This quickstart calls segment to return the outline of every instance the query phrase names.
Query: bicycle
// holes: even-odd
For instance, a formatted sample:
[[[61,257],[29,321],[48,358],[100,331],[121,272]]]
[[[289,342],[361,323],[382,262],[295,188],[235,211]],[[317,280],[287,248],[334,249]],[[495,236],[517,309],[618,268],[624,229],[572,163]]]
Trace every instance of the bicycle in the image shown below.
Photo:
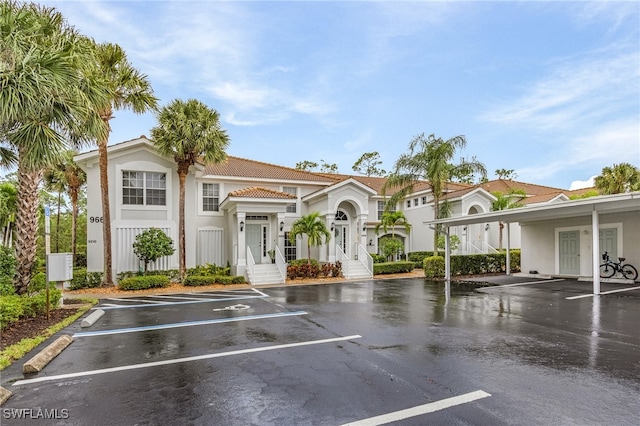
[[[606,262],[600,265],[600,278],[608,278],[612,277],[615,273],[619,272],[623,277],[627,279],[636,280],[638,276],[638,272],[636,268],[630,264],[621,264],[627,259],[623,257],[619,257],[619,262],[613,262],[607,252],[605,251],[601,258]]]

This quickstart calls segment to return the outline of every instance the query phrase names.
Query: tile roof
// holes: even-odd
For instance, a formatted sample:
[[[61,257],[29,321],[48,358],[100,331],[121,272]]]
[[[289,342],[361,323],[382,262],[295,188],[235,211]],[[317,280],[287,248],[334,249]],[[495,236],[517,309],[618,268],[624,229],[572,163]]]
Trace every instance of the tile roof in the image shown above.
[[[543,194],[563,192],[563,189],[516,181],[503,179],[494,180],[479,184],[479,186],[491,193],[496,192],[496,191],[505,194],[512,190],[524,190],[527,195],[539,195]]]
[[[291,199],[295,200],[297,197],[295,195],[274,190],[262,187],[250,187],[239,190],[233,191],[228,194],[228,197],[256,198],[275,199]]]
[[[205,175],[237,177],[300,181],[305,181],[327,183],[333,183],[340,180],[328,176],[287,167],[251,160],[232,156],[228,156],[222,163],[205,165]]]

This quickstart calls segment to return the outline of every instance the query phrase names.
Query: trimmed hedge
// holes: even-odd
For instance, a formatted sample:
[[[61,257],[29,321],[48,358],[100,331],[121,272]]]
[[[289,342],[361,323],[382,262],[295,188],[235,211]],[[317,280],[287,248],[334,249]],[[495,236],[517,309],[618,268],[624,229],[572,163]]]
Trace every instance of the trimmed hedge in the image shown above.
[[[12,295],[0,297],[0,329],[3,329],[10,324],[24,317],[32,317],[46,312],[46,291],[43,290],[33,295]],[[62,294],[60,290],[52,286],[49,291],[50,300],[49,305],[50,310],[54,310],[59,304]]]
[[[69,290],[77,290],[85,288],[96,288],[101,286],[102,273],[98,272],[88,273],[87,272],[86,268],[75,268],[73,273],[73,277],[70,283]]]
[[[370,253],[371,256],[373,260],[373,263],[385,263],[387,258],[383,255],[376,254],[374,253]]]
[[[178,270],[148,270],[146,274],[147,275],[143,275],[143,271],[125,271],[118,274],[118,281],[122,280],[126,278],[144,276],[151,276],[163,275],[168,277],[172,280],[179,280],[180,275]]]
[[[150,276],[138,276],[125,278],[119,281],[118,287],[123,290],[139,290],[153,288],[160,288],[167,287],[170,282],[169,277],[164,275],[152,275]]]
[[[415,263],[415,268],[422,268],[423,266],[423,262],[425,258],[433,256],[433,251],[419,251],[415,252],[411,252],[407,254],[407,260]]]
[[[401,273],[411,272],[415,267],[415,263],[410,261],[398,261],[396,262],[374,263],[373,267],[373,271],[374,275],[388,274]]]
[[[183,280],[183,285],[188,286],[200,286],[216,284],[222,284],[226,285],[231,284],[242,284],[247,282],[243,276],[215,275],[194,275],[192,276],[188,276]]]
[[[451,275],[476,275],[490,273],[506,272],[506,252],[499,253],[464,255],[457,255],[451,256]],[[425,258],[423,265],[426,277],[444,277],[444,257],[441,256]],[[510,267],[511,272],[520,272],[520,250],[511,250]],[[443,269],[440,270],[440,262]]]

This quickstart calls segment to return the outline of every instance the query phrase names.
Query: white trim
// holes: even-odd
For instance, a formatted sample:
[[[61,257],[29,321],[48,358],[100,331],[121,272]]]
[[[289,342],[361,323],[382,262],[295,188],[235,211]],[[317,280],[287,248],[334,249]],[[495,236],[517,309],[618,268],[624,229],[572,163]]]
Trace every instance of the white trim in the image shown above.
[[[217,217],[225,216],[224,215],[223,209],[220,207],[225,197],[223,197],[224,185],[221,181],[203,180],[197,180],[197,211],[198,216]],[[203,211],[203,184],[218,184],[218,211]]]
[[[172,207],[174,203],[173,196],[173,185],[172,180],[173,176],[173,172],[171,168],[164,167],[157,163],[148,161],[134,161],[130,162],[116,164],[115,195],[115,217],[115,221],[122,221],[122,211],[134,211],[138,212],[145,211],[166,211],[166,218],[163,220],[172,221]],[[164,173],[166,178],[165,187],[165,206],[149,205],[131,205],[122,203],[123,192],[122,183],[122,171],[151,172]]]

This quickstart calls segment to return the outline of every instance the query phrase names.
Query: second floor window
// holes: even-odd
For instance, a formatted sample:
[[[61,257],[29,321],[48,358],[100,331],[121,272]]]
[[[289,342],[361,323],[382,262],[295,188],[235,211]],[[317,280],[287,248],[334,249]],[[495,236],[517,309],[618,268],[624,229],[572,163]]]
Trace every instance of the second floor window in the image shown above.
[[[219,184],[207,183],[203,183],[202,185],[203,195],[203,211],[210,212],[219,212]]]
[[[290,187],[284,186],[282,192],[290,194],[297,196],[297,188],[295,187]],[[296,213],[296,203],[291,204],[287,205],[286,210],[287,213]]]
[[[385,206],[386,208],[387,201],[382,201],[378,200],[377,203],[377,220],[382,220],[382,217],[385,211]],[[389,206],[388,212],[395,212],[395,205],[393,206]]]
[[[122,203],[125,205],[145,205],[166,206],[166,174],[157,172],[123,171],[122,186],[122,192],[123,196]]]

